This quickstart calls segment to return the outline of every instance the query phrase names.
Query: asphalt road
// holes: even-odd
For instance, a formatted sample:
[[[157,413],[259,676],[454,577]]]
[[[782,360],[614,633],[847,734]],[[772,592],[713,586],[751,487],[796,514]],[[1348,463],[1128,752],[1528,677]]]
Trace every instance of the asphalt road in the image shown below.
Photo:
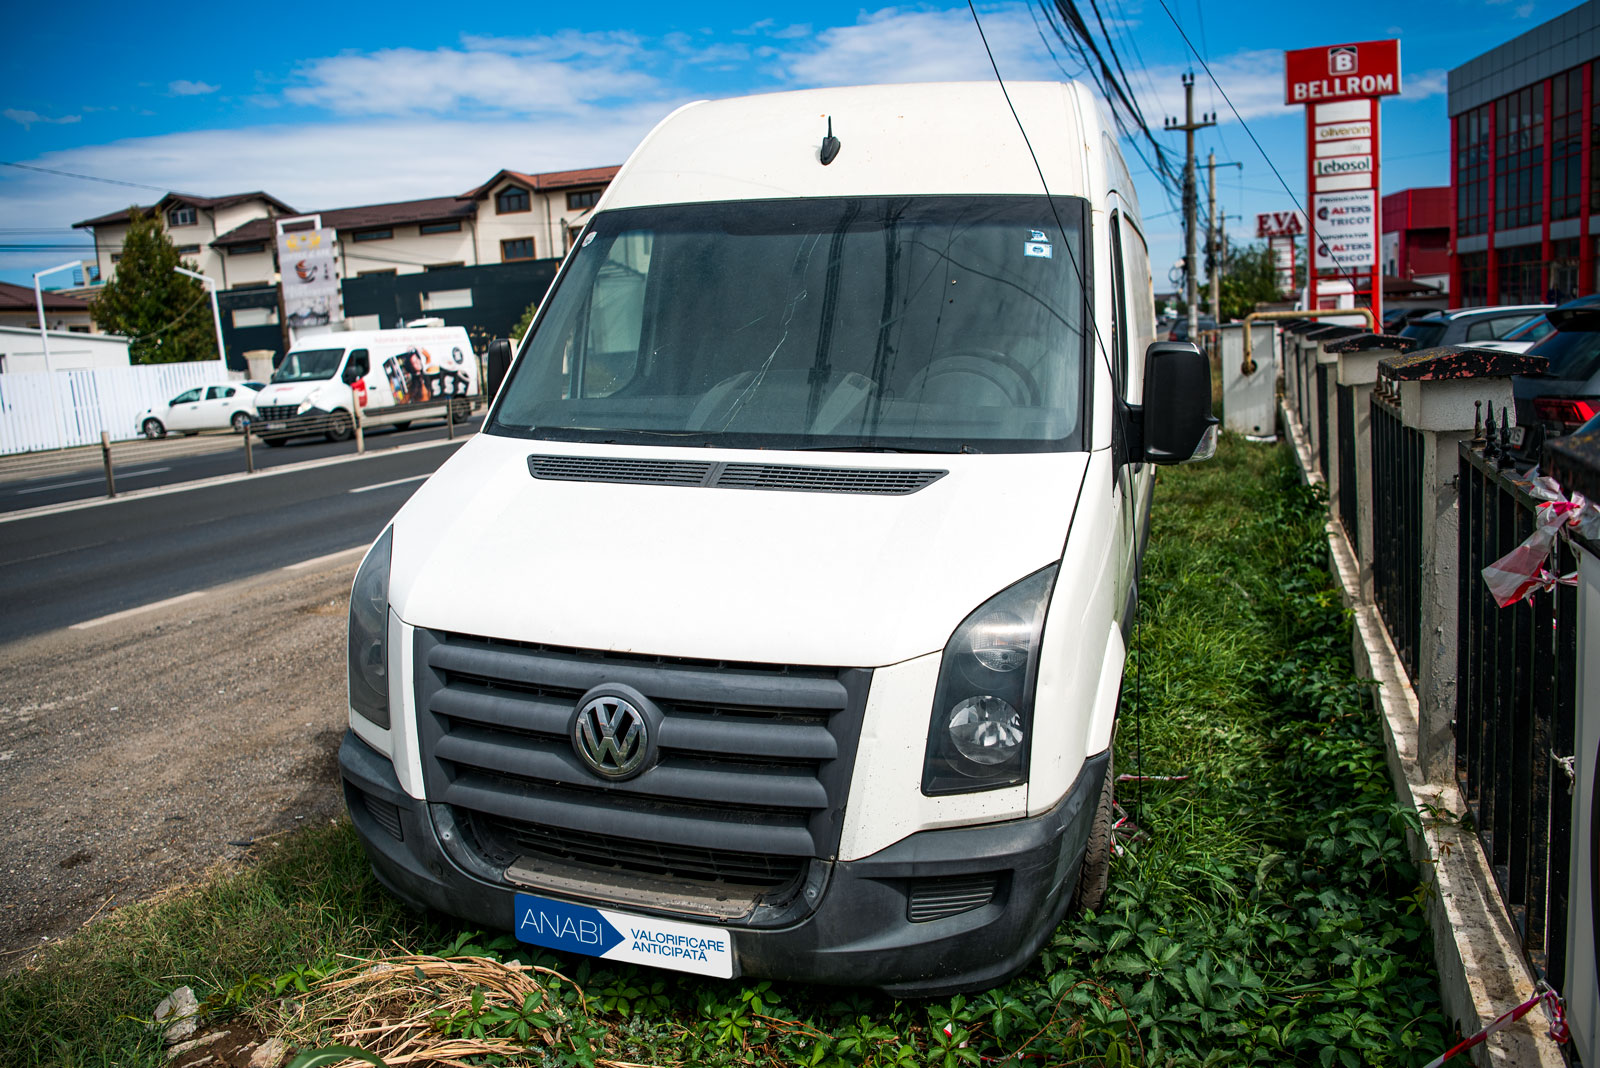
[[[230,435],[223,439],[170,437],[161,441],[120,443],[113,446],[114,476],[119,491],[138,490],[244,472],[243,439]],[[28,469],[13,475],[0,466],[0,514],[66,502],[104,497],[106,488],[98,449],[86,450],[86,464],[41,476]],[[354,441],[334,443],[316,437],[295,438],[280,447],[268,447],[257,440],[251,453],[257,470],[334,456],[355,455]],[[424,441],[446,440],[447,430],[443,423],[431,419],[419,427],[400,431],[387,427],[372,428],[364,435],[366,452],[380,452]],[[457,438],[476,431],[482,422],[482,412],[456,427]],[[194,446],[215,440],[220,447],[210,451],[194,451]]]
[[[461,445],[459,441],[397,452],[378,452],[344,462],[165,493],[114,500],[99,505],[0,522],[0,645],[370,543],[413,491]]]

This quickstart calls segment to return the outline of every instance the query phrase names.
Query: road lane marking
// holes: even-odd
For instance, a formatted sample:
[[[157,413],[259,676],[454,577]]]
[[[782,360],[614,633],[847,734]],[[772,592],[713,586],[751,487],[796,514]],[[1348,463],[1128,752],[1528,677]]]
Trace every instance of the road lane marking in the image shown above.
[[[354,547],[284,566],[281,570],[297,570],[306,569],[334,562],[356,554],[363,554],[368,550],[368,545],[363,544]]]
[[[98,477],[77,480],[45,486],[37,486],[14,491],[16,495],[21,495],[56,490],[66,488],[105,482],[104,475]],[[133,472],[114,471],[115,478],[124,479],[156,474],[172,470],[169,466],[162,466],[141,471]]]
[[[431,477],[431,473],[398,479],[377,484],[354,488],[347,491],[349,493],[362,493],[424,480]]]
[[[204,596],[204,591],[194,591],[167,599],[137,607],[113,613],[104,616],[70,625],[68,629],[81,630],[92,628],[104,624]]]

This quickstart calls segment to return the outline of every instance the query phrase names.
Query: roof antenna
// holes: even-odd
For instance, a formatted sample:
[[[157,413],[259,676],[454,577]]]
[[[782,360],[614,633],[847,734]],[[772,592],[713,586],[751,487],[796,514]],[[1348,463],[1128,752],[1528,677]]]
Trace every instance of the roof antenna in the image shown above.
[[[828,132],[822,143],[820,151],[820,161],[824,167],[832,163],[837,156],[841,147],[841,142],[833,136],[831,120],[831,116],[828,116]]]

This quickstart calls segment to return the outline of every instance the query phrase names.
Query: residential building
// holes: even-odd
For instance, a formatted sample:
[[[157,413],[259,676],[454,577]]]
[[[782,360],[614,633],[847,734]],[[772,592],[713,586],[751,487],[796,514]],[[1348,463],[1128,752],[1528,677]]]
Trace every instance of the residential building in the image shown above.
[[[234,230],[252,219],[294,214],[294,209],[276,198],[260,191],[217,197],[201,197],[169,192],[154,205],[133,207],[75,223],[73,228],[90,230],[95,243],[95,261],[92,273],[99,284],[107,281],[114,275],[130,223],[131,213],[136,210],[143,214],[155,213],[183,259],[194,269],[215,279],[224,289],[233,283],[228,279],[226,256],[211,245],[218,236]]]
[[[620,167],[610,166],[530,175],[505,169],[466,195],[477,204],[481,264],[528,259],[563,257],[588,219],[605,188]]]
[[[42,293],[46,325],[49,330],[76,333],[98,333],[91,319],[89,304],[83,299],[47,290]],[[15,327],[38,331],[39,315],[35,292],[32,287],[0,282],[0,327]]]
[[[1451,118],[1451,191],[1454,208],[1450,293],[1455,303],[1466,306],[1537,302],[1595,292],[1600,211],[1600,33],[1600,0],[1589,1],[1448,72],[1448,112]]]
[[[1383,197],[1381,211],[1382,226],[1381,245],[1382,272],[1386,277],[1386,295],[1388,291],[1388,277],[1432,287],[1448,295],[1450,278],[1451,189],[1447,186],[1406,189]]]

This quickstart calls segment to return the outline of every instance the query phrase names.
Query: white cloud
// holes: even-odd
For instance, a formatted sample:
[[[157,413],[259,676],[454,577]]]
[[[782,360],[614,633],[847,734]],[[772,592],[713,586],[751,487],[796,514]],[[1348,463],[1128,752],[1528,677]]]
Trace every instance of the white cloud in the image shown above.
[[[0,113],[5,118],[20,124],[26,129],[30,129],[33,124],[73,124],[81,121],[81,115],[74,114],[58,117],[46,117],[30,110],[8,109]]]
[[[816,35],[814,47],[779,56],[781,76],[792,85],[810,87],[841,85],[992,79],[995,75],[974,22],[966,8],[938,11],[889,8],[862,14],[855,25],[825,29]],[[1010,79],[1061,78],[1061,74],[1044,49],[1033,17],[1024,5],[1010,4],[980,11],[984,29],[1003,77]]]
[[[1441,69],[1434,69],[1413,73],[1403,74],[1401,98],[1406,101],[1421,99],[1446,93],[1448,88],[1448,72]]]
[[[168,83],[167,87],[170,94],[177,96],[189,96],[210,94],[215,92],[221,87],[200,81],[193,81],[185,79],[179,79]]]
[[[363,54],[352,53],[309,61],[297,74],[298,83],[284,92],[290,102],[347,115],[419,115],[423,114],[568,115],[603,101],[636,100],[662,91],[655,79],[637,69],[643,59],[644,45],[633,35],[564,33],[545,37],[514,39],[467,38],[463,49],[420,50],[400,47]]]

